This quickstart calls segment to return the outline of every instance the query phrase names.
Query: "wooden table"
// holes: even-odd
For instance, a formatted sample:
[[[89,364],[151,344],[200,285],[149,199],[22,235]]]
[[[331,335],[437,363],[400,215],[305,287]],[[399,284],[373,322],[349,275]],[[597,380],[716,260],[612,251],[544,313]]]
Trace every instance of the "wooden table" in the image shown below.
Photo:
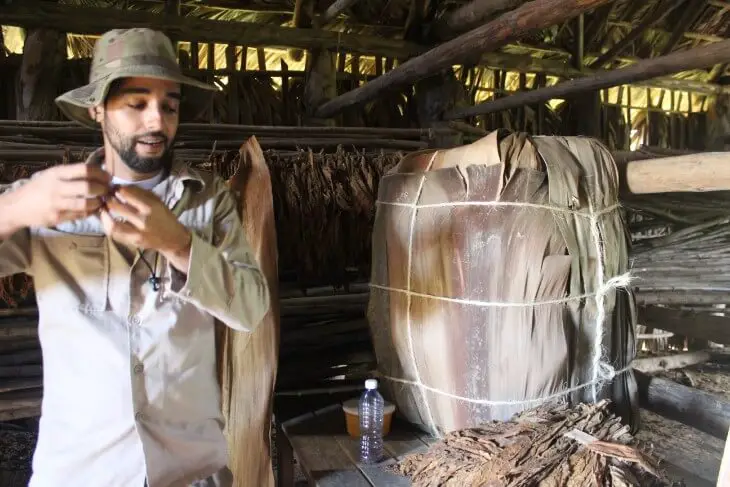
[[[277,447],[279,451],[279,487],[290,487],[294,485],[293,466],[293,456],[297,458],[312,487],[393,487],[410,486],[411,482],[407,478],[387,472],[383,467],[408,454],[425,450],[434,439],[409,424],[394,418],[390,433],[384,439],[384,448],[385,458],[381,463],[373,465],[364,465],[359,463],[359,439],[347,435],[344,414],[339,403],[289,420],[283,423],[277,436]]]

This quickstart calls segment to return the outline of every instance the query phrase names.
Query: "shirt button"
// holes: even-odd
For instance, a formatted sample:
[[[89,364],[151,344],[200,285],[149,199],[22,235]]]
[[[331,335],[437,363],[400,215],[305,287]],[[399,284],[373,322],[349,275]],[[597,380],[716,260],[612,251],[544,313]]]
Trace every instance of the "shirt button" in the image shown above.
[[[129,321],[131,324],[136,326],[139,325],[140,321],[139,317],[136,315],[132,315],[129,317]]]
[[[140,374],[143,372],[144,368],[142,364],[136,364],[133,369],[135,374]]]
[[[135,418],[137,421],[141,421],[145,419],[145,417],[144,413],[140,412],[138,412],[135,414]]]

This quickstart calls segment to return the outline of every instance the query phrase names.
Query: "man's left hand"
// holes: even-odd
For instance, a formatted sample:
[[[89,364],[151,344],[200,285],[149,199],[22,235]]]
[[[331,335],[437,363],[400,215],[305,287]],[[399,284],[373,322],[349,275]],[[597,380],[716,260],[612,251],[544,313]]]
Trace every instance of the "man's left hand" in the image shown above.
[[[176,217],[168,207],[152,192],[131,185],[121,187],[115,192],[114,197],[107,200],[107,209],[101,210],[101,218],[105,232],[111,239],[142,249],[153,249],[158,251],[180,272],[187,273],[189,261],[192,234]]]

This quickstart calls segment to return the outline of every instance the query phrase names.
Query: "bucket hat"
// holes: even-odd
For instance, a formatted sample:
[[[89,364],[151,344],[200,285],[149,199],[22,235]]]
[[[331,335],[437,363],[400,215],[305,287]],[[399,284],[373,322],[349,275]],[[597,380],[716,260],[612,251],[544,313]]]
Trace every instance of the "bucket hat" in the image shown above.
[[[120,78],[135,77],[142,77],[166,80],[206,90],[215,91],[216,87],[183,75],[178,64],[172,43],[168,37],[161,32],[146,28],[134,28],[132,29],[115,29],[107,32],[98,39],[95,45],[88,84],[67,92],[56,98],[56,104],[67,117],[90,128],[97,129],[101,126],[89,116],[89,108],[98,104],[104,100],[112,82]]]

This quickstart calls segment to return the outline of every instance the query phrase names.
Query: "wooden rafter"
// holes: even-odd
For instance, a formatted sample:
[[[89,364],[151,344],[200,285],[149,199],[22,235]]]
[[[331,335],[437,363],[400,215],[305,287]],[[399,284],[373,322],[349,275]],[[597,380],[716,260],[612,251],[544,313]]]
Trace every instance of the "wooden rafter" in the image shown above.
[[[717,64],[730,61],[730,39],[720,43],[710,44],[689,50],[673,53],[669,55],[647,60],[625,68],[597,73],[586,78],[567,81],[556,85],[536,90],[521,92],[511,96],[490,101],[470,107],[455,110],[445,115],[445,119],[454,119],[486,114],[517,107],[575,95],[581,93],[600,90],[606,88],[646,80],[656,76],[660,76],[687,70],[703,68]]]
[[[178,39],[203,43],[235,44],[253,47],[272,46],[307,48],[320,45],[329,50],[339,45],[342,51],[382,57],[389,60],[408,58],[426,51],[427,47],[410,42],[312,29],[298,29],[260,24],[225,21],[212,21],[181,17],[169,21],[165,15],[134,11],[124,11],[107,8],[92,8],[64,6],[46,2],[36,8],[37,2],[27,1],[11,5],[0,5],[0,24],[54,28],[59,25],[68,26],[69,33],[96,36],[111,28],[148,26],[165,30],[179,35]],[[592,74],[590,70],[579,71],[569,64],[570,53],[552,47],[550,51],[541,48],[542,53],[554,55],[558,53],[564,56],[563,60],[537,58],[529,55],[514,54],[495,51],[488,52],[473,62],[476,66],[527,73],[537,73],[569,79],[582,77]],[[635,84],[650,87],[693,92],[711,95],[727,91],[728,88],[699,81],[669,78],[661,78]],[[637,59],[621,58],[622,62],[636,63]],[[586,52],[587,57],[596,56]]]
[[[415,58],[410,59],[395,69],[369,83],[325,103],[317,110],[317,115],[322,118],[328,118],[348,106],[372,100],[384,91],[417,81],[439,72],[455,64],[469,61],[476,53],[494,50],[501,47],[511,39],[521,37],[532,31],[561,23],[591,9],[606,3],[611,0],[535,0],[502,15],[494,20],[437,47]]]

